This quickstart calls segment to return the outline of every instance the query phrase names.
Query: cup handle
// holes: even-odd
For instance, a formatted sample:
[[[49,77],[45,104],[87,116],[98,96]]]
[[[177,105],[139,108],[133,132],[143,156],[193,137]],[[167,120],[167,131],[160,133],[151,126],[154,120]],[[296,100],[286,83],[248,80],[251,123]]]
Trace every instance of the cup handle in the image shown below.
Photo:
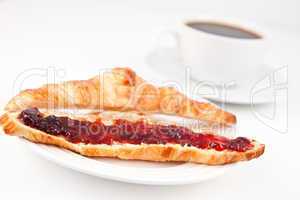
[[[179,47],[179,36],[178,32],[177,32],[173,30],[164,30],[166,31],[161,31],[158,35],[156,39],[156,48],[174,48],[178,49]]]

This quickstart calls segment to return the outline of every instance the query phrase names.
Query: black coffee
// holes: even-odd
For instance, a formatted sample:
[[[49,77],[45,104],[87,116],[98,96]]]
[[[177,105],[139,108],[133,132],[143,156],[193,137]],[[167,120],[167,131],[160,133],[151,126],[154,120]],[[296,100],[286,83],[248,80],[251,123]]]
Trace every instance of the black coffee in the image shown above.
[[[220,23],[212,22],[191,22],[186,24],[188,25],[188,26],[194,29],[208,33],[222,36],[234,38],[249,39],[258,39],[262,38],[261,36],[256,33],[237,27],[230,25]]]

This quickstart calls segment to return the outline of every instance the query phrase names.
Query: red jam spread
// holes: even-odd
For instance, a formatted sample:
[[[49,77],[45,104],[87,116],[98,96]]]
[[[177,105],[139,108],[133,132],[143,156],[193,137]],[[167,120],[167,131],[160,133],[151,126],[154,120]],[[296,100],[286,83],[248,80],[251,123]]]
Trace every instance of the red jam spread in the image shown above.
[[[64,137],[68,141],[74,143],[97,144],[106,144],[110,145],[114,143],[145,144],[167,144],[165,143],[179,144],[183,146],[192,146],[203,149],[214,149],[218,151],[227,150],[242,152],[249,150],[253,147],[250,140],[243,137],[239,137],[232,139],[207,133],[196,133],[184,127],[173,125],[166,125],[150,124],[143,121],[132,122],[120,119],[114,121],[113,125],[106,125],[99,120],[94,122],[74,120],[67,117],[58,117],[53,115],[45,116],[36,108],[29,108],[20,113],[19,118],[24,124],[31,127],[45,132],[51,135],[60,136]]]

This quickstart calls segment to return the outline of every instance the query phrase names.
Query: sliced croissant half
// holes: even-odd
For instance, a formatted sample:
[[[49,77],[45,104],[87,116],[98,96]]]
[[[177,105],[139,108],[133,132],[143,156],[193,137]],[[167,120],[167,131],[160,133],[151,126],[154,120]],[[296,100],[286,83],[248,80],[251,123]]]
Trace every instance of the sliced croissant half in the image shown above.
[[[74,151],[85,156],[98,157],[111,157],[130,160],[165,161],[176,161],[191,162],[212,165],[219,165],[241,161],[250,160],[258,157],[263,154],[265,146],[257,141],[243,137],[231,138],[222,136],[218,136],[211,133],[201,132],[177,125],[171,125],[157,121],[153,121],[146,116],[128,113],[127,117],[123,117],[110,115],[109,116],[98,113],[72,116],[67,114],[51,113],[34,108],[28,108],[21,111],[8,112],[1,116],[0,122],[6,134],[20,136],[34,142],[39,143],[54,145]]]
[[[236,116],[223,110],[212,103],[202,102],[190,99],[171,87],[157,87],[145,81],[129,68],[115,68],[111,70],[88,80],[82,80],[68,81],[57,84],[48,84],[36,89],[28,89],[21,92],[9,101],[5,108],[7,112],[19,111],[29,107],[48,108],[84,108],[110,110],[123,111],[135,111],[143,113],[157,113],[187,117],[220,124],[229,125],[236,123]]]

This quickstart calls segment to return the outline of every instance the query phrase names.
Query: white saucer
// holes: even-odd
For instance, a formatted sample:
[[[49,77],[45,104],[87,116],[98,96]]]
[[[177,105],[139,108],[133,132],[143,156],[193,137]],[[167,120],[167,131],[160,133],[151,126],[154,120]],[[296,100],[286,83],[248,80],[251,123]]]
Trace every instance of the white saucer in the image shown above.
[[[225,90],[217,88],[217,93],[214,89],[213,93],[209,88],[202,87],[200,92],[198,91],[196,95],[192,92],[192,97],[196,96],[208,99],[213,101],[220,102],[235,104],[265,104],[274,102],[274,84],[276,84],[273,77],[285,76],[285,73],[283,73],[279,70],[274,70],[274,67],[266,65],[262,65],[261,69],[263,72],[261,76],[254,77],[252,81],[250,81],[243,83],[237,84],[233,87],[229,87]],[[177,50],[173,48],[159,48],[149,54],[146,58],[147,63],[153,71],[162,75],[163,76],[162,81],[171,81],[177,84],[181,88],[185,89],[187,84],[190,91],[193,91],[195,87],[204,81],[194,79],[192,72],[187,72],[186,67],[181,63],[179,59]],[[189,93],[190,92],[182,91],[185,93]]]

